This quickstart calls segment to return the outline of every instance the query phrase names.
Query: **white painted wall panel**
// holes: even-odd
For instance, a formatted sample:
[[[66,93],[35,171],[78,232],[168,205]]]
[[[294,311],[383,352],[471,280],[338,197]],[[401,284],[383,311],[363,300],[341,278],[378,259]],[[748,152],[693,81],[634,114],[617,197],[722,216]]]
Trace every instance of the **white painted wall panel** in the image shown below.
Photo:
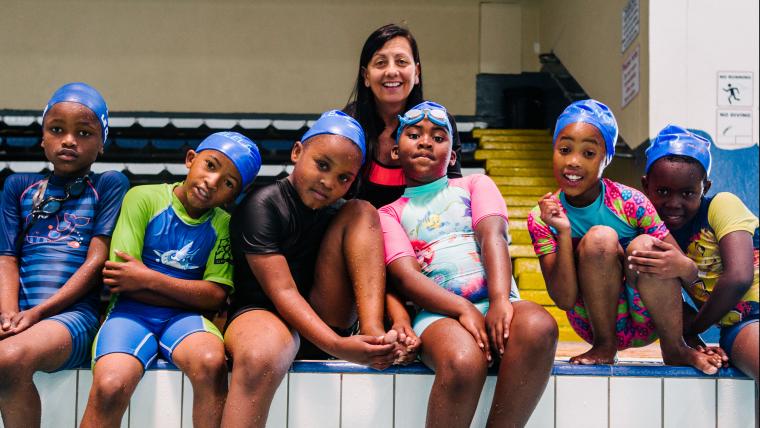
[[[46,428],[73,427],[76,422],[76,405],[77,397],[76,393],[77,383],[77,374],[75,370],[68,370],[50,374],[39,372],[34,375],[33,379],[39,393],[41,402],[41,427]]]
[[[664,428],[676,428],[680,427],[699,428],[714,428],[716,424],[716,381],[712,379],[666,378],[664,382],[663,421]]]
[[[552,376],[549,381],[543,394],[528,422],[526,428],[554,428],[555,412],[555,403],[556,381],[556,377]]]
[[[396,375],[395,418],[395,428],[416,428],[425,426],[426,413],[429,395],[434,379],[434,375]]]
[[[340,426],[340,400],[341,374],[309,373],[291,373],[289,384],[288,427],[333,428]]]
[[[173,427],[180,428],[182,416],[182,373],[178,371],[157,370],[146,372],[137,387],[130,403],[130,428],[156,427],[169,428]]]
[[[608,428],[608,384],[609,378],[605,377],[566,376],[557,378],[556,391],[556,428]]]
[[[754,426],[754,422],[755,416],[753,410],[755,406],[754,398],[755,392],[754,380],[719,379],[717,389],[718,398],[717,411],[717,428],[750,428]]]
[[[366,374],[344,374],[342,384],[341,426],[347,428],[365,426],[370,422],[373,428],[393,428],[394,405],[394,375]]]
[[[610,426],[617,428],[638,428],[642,427],[655,428],[662,428],[662,378],[643,378],[611,377],[610,382]]]

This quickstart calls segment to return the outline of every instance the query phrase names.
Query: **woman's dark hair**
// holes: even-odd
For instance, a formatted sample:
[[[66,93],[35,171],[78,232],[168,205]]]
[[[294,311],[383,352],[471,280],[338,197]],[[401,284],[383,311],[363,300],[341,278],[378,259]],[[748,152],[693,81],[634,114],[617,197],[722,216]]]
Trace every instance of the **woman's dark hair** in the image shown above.
[[[385,43],[394,38],[399,37],[405,38],[410,44],[415,65],[420,65],[419,83],[414,85],[402,112],[423,101],[422,73],[419,52],[416,41],[408,29],[395,24],[389,24],[379,28],[369,35],[362,48],[355,86],[344,110],[358,121],[364,129],[367,141],[368,151],[372,157],[376,157],[377,141],[385,126],[384,122],[378,113],[374,95],[370,88],[365,86],[363,73],[375,52],[383,47]]]

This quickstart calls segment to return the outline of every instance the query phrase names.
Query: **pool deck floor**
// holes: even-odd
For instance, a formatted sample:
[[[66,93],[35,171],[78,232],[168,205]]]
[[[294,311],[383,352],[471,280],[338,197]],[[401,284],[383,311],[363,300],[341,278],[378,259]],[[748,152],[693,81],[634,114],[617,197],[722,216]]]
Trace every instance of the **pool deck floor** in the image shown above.
[[[662,358],[659,341],[646,346],[638,348],[631,348],[618,352],[618,362],[662,362]],[[561,342],[558,343],[555,359],[558,360],[566,361],[571,357],[585,352],[591,348],[591,345],[584,342]]]

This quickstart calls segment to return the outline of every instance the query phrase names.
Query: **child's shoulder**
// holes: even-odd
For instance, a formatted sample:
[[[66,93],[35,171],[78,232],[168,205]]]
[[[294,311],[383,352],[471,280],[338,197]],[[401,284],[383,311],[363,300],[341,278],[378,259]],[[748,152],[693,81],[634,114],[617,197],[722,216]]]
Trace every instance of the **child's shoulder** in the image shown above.
[[[644,193],[639,190],[621,183],[606,178],[602,178],[605,189],[605,199],[622,199],[623,201],[627,201],[633,199],[638,202],[648,200]]]
[[[4,183],[4,190],[18,193],[22,192],[31,186],[42,181],[45,177],[45,175],[37,173],[14,173],[7,177]]]
[[[104,172],[93,174],[93,180],[98,182],[99,184],[107,186],[128,187],[129,185],[129,181],[127,177],[121,172],[113,170],[105,171]]]

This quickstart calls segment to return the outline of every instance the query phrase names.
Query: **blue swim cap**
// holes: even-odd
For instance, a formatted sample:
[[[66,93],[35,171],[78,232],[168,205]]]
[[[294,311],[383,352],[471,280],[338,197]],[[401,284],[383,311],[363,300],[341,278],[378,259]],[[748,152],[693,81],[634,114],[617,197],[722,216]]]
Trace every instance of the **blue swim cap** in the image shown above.
[[[618,135],[618,128],[615,117],[610,109],[604,104],[598,101],[591,99],[586,100],[576,101],[569,105],[558,118],[556,124],[552,141],[555,145],[558,134],[567,126],[571,124],[581,122],[591,124],[597,128],[605,141],[606,155],[605,162],[602,166],[603,170],[612,160],[615,153],[615,145]]]
[[[648,173],[654,162],[663,157],[670,155],[678,155],[690,157],[697,160],[704,168],[708,177],[711,169],[711,157],[710,150],[711,142],[707,139],[677,125],[669,124],[659,132],[655,139],[650,142],[650,146],[646,151],[646,161],[645,172]]]
[[[451,123],[448,116],[448,113],[445,107],[437,103],[430,101],[423,101],[423,102],[411,108],[402,116],[398,116],[399,122],[399,126],[396,135],[396,141],[397,145],[404,128],[418,123],[426,118],[436,125],[445,127],[453,144],[453,132]]]
[[[343,112],[338,110],[331,110],[322,114],[318,120],[313,125],[301,138],[301,142],[304,143],[312,137],[325,134],[342,136],[350,140],[360,149],[362,157],[362,165],[364,164],[366,153],[365,135],[362,127],[355,119]]]
[[[105,101],[101,94],[94,88],[86,83],[78,82],[66,84],[59,88],[52,96],[48,102],[43,112],[43,121],[46,114],[53,105],[62,102],[74,102],[85,106],[93,112],[101,125],[102,131],[102,139],[105,144],[108,133],[108,109]]]
[[[258,148],[252,140],[242,134],[235,132],[218,132],[210,135],[199,144],[196,151],[198,153],[204,150],[215,150],[220,152],[230,159],[236,167],[241,176],[243,182],[242,189],[245,190],[252,183],[259,171],[262,163],[261,157]]]

